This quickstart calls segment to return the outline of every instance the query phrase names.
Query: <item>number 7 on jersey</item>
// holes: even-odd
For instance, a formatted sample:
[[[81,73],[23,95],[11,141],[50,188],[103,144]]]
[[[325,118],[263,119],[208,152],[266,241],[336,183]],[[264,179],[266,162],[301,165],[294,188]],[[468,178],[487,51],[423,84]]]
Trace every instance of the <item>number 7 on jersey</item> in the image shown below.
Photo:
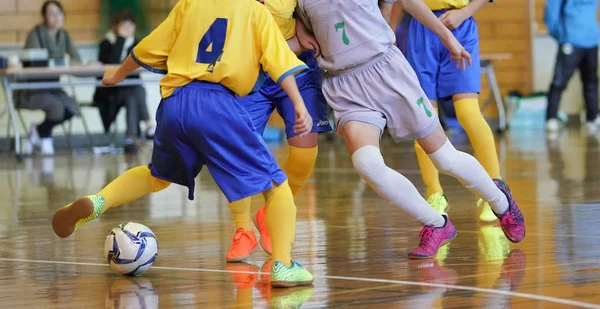
[[[207,71],[208,72],[212,73],[216,64],[220,60],[222,56],[226,38],[228,22],[228,19],[222,18],[217,18],[211,25],[200,41],[196,61],[198,63],[205,64],[209,64]]]

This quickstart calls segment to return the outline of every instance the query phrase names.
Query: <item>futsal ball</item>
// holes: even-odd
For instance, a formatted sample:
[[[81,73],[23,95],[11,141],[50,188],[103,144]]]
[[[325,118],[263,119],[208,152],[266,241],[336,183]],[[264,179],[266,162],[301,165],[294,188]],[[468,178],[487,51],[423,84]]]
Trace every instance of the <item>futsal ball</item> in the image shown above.
[[[106,238],[104,251],[105,257],[110,267],[114,270],[124,275],[133,276],[139,275],[150,269],[158,254],[158,242],[153,232],[147,227],[139,223],[127,222],[113,228]]]

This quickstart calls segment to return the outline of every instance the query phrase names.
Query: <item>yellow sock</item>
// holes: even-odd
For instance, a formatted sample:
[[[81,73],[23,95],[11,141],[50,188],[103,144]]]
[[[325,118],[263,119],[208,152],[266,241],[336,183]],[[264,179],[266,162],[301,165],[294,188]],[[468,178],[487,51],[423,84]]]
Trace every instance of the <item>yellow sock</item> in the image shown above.
[[[313,170],[316,160],[318,152],[318,147],[308,148],[300,148],[289,146],[289,154],[287,159],[282,168],[288,177],[289,186],[294,196],[304,187]]]
[[[171,183],[152,176],[150,170],[147,166],[138,166],[127,171],[118,177],[101,190],[97,195],[104,197],[105,203],[101,212],[104,213],[107,209],[121,205],[137,199],[147,194],[160,191],[168,187]]]
[[[246,230],[252,230],[252,225],[250,221],[250,214],[251,198],[250,197],[240,200],[236,201],[229,204],[229,208],[233,218],[237,230],[240,227]]]
[[[478,160],[486,170],[490,177],[495,178],[501,178],[498,158],[493,134],[491,128],[484,118],[480,110],[479,104],[477,98],[466,98],[455,101],[454,104],[458,121],[466,132],[474,149],[475,155]]]
[[[418,143],[415,140],[415,149],[422,178],[426,187],[426,198],[436,193],[443,193],[439,178],[439,173],[438,171],[428,156]],[[438,108],[434,107],[436,114],[438,114]]]
[[[295,235],[296,215],[296,207],[294,203],[293,196],[287,181],[264,193],[263,194],[266,200],[266,221],[271,238],[272,246],[272,260],[284,263],[287,267],[291,266],[291,248],[293,244]]]

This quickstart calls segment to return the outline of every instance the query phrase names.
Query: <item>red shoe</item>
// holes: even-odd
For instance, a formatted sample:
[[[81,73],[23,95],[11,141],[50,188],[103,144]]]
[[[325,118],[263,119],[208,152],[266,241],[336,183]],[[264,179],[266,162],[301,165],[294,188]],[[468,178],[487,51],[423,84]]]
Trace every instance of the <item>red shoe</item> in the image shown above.
[[[255,226],[258,230],[260,235],[260,244],[263,249],[267,254],[272,255],[272,249],[270,236],[266,222],[266,206],[261,207],[255,214],[253,221]]]
[[[254,231],[250,230],[246,230],[242,228],[238,228],[233,238],[231,246],[226,256],[226,261],[230,263],[235,262],[239,262],[244,260],[248,258],[255,250],[258,246],[258,243]]]
[[[238,263],[234,264],[226,264],[226,269],[231,272],[234,281],[239,289],[250,288],[254,287],[258,279],[258,267],[254,265],[245,263]]]

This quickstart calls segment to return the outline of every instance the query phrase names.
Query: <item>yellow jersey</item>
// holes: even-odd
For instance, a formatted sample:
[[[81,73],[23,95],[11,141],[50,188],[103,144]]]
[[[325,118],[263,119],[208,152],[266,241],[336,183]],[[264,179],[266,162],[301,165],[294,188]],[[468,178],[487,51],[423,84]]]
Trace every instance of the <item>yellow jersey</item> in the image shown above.
[[[254,0],[180,0],[170,13],[166,20],[136,46],[131,55],[136,62],[148,70],[166,75],[160,82],[162,98],[168,98],[176,88],[184,86],[194,80],[219,83],[228,88],[238,95],[243,96],[260,87],[265,78],[264,69],[275,81],[279,82],[288,76],[308,68],[289,48],[276,23],[265,6]]]
[[[423,0],[426,5],[433,11],[449,9],[460,9],[468,5],[469,4],[469,0]]]
[[[265,0],[264,4],[268,9],[271,13],[284,37],[287,40],[295,36],[295,26],[296,22],[293,16],[297,4],[297,0]]]

